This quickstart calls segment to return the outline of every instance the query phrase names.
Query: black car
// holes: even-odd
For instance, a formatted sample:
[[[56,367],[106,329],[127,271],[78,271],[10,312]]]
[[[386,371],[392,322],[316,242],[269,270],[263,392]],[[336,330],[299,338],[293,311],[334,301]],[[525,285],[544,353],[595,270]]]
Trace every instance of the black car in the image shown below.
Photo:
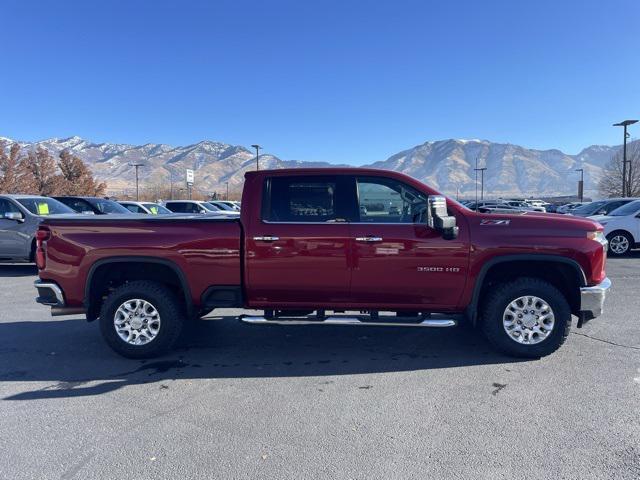
[[[108,199],[95,197],[73,196],[57,196],[52,198],[54,198],[72,209],[76,212],[100,215],[107,214],[131,214],[132,212],[116,202]]]

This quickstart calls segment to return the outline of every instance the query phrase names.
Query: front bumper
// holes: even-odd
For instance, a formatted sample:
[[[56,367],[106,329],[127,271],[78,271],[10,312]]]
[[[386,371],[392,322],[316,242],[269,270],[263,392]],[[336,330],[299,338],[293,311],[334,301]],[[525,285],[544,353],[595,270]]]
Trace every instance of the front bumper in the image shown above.
[[[611,282],[607,277],[599,284],[594,286],[584,287],[580,288],[580,315],[582,319],[589,320],[598,317],[603,313],[606,294],[611,286]]]

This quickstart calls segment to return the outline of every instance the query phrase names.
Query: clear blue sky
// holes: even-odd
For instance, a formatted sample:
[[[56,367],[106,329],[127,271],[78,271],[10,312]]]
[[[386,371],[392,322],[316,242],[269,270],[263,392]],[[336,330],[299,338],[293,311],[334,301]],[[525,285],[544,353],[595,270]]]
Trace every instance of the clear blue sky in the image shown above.
[[[90,140],[133,143],[159,142],[183,145],[206,139],[245,145],[262,143],[266,151],[287,159],[320,160],[358,164],[379,160],[424,141],[447,138],[478,138],[515,143],[534,148],[560,148],[570,154],[589,144],[620,144],[623,133],[610,125],[615,121],[640,117],[640,4],[639,0],[381,1],[184,1],[55,1],[2,0],[0,36],[0,135],[28,140],[79,135]]]

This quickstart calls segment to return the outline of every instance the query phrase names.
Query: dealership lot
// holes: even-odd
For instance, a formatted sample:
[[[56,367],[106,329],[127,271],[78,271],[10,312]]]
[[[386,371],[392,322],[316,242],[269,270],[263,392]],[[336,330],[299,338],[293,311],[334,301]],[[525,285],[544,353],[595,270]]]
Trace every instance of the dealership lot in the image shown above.
[[[103,342],[96,326],[76,317],[51,318],[47,308],[33,302],[35,269],[27,265],[0,265],[0,479],[62,478],[322,478],[639,478],[640,470],[640,253],[630,258],[609,260],[608,273],[614,283],[604,315],[571,334],[567,344],[555,354],[538,361],[518,361],[492,352],[481,335],[465,329],[436,330],[357,327],[261,327],[241,324],[232,317],[241,311],[217,311],[182,339],[179,349],[164,358],[137,362],[117,357]]]

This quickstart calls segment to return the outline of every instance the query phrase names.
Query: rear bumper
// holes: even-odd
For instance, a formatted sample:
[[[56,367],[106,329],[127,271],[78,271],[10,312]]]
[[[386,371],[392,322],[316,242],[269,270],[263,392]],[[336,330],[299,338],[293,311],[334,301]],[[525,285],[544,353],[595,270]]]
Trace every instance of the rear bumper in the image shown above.
[[[594,319],[603,313],[605,300],[607,292],[611,286],[611,281],[606,277],[600,284],[588,287],[582,287],[580,290],[580,313],[584,320]]]
[[[80,307],[70,307],[65,304],[64,294],[59,286],[54,282],[49,281],[35,280],[34,285],[38,292],[38,297],[36,297],[36,302],[51,307],[51,316],[70,315],[81,314],[85,313],[85,309]]]
[[[54,307],[64,307],[65,304],[64,295],[61,289],[55,282],[37,280],[34,282],[34,286],[37,290],[39,296],[35,298],[37,303]]]

